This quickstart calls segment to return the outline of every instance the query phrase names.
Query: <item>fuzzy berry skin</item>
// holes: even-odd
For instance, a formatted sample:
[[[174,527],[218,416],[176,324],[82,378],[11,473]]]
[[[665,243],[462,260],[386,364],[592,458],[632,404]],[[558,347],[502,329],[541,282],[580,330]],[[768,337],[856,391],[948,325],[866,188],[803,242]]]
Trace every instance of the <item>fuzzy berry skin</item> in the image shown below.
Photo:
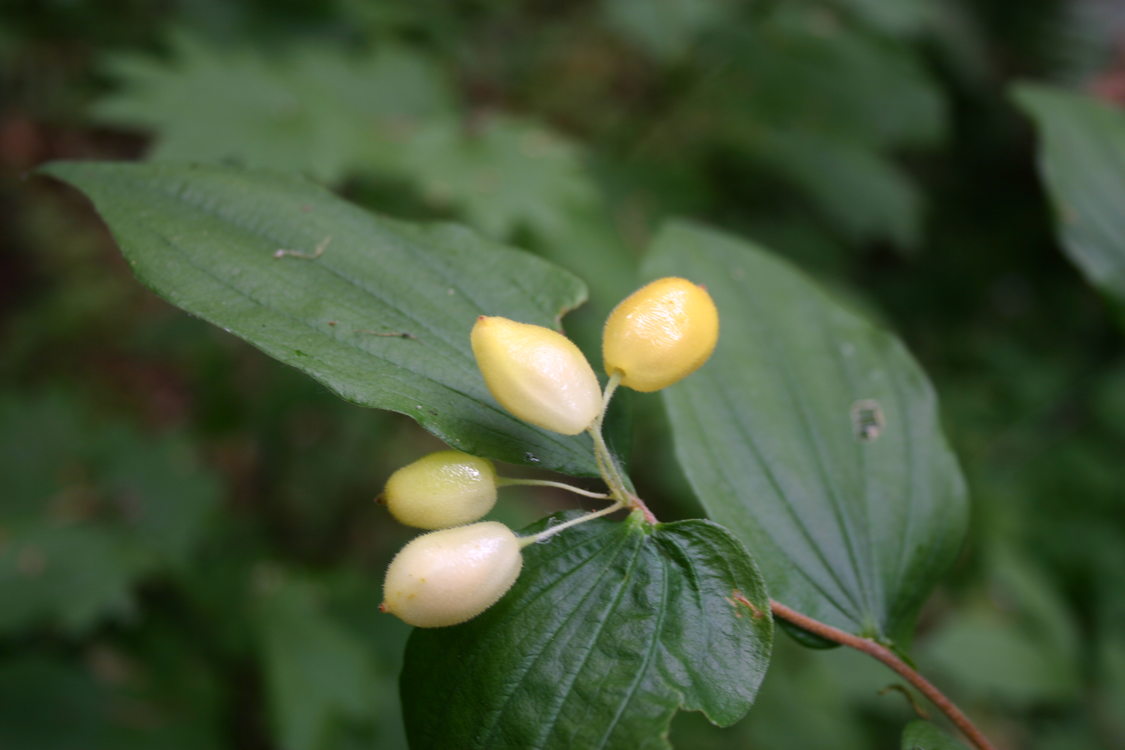
[[[491,393],[504,408],[524,421],[561,434],[574,435],[585,431],[601,412],[601,392],[595,373],[583,354],[572,342],[560,333],[544,327],[516,322],[502,317],[480,316],[471,332],[471,344],[478,366]]]
[[[382,497],[392,515],[402,524],[424,529],[440,529],[467,524],[479,520],[494,507],[497,497],[497,483],[495,469],[491,461],[458,451],[449,450],[432,453],[395,471],[387,481]]]
[[[390,563],[385,577],[383,610],[394,614],[408,624],[418,627],[442,627],[462,623],[476,616],[497,602],[518,578],[523,562],[519,538],[504,524],[489,521],[431,532],[417,537],[405,546]]]
[[[679,381],[702,366],[712,354],[718,340],[719,320],[717,308],[705,288],[682,278],[668,277],[651,282],[624,299],[609,315],[603,333],[603,358],[607,375],[620,374],[622,384],[636,391],[649,392],[660,390]]]

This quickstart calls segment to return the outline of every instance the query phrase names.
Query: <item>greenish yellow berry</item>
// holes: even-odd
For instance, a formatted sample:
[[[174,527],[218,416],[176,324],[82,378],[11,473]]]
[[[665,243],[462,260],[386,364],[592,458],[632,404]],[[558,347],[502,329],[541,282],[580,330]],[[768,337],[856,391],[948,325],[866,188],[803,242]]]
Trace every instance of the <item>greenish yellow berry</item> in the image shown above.
[[[395,471],[387,481],[382,497],[392,515],[403,524],[424,529],[441,529],[470,523],[481,518],[491,510],[497,500],[497,484],[495,468],[489,460],[458,451],[448,450],[433,453]]]
[[[382,610],[394,614],[408,624],[418,627],[440,627],[458,624],[473,618],[497,602],[518,578],[523,562],[519,538],[502,523],[488,521],[427,533],[416,538],[406,545],[391,562],[385,577]]]
[[[578,434],[588,428],[601,412],[601,394],[596,375],[581,351],[562,334],[544,327],[516,322],[502,317],[480,316],[471,332],[471,344],[478,366],[491,393],[502,406],[520,419],[552,431],[568,435]]]
[[[623,385],[641,392],[652,392],[674,384],[703,365],[711,355],[718,341],[719,321],[717,308],[705,288],[682,278],[668,277],[651,282],[624,299],[611,313],[606,322],[603,334],[603,358],[607,375],[619,374]]]

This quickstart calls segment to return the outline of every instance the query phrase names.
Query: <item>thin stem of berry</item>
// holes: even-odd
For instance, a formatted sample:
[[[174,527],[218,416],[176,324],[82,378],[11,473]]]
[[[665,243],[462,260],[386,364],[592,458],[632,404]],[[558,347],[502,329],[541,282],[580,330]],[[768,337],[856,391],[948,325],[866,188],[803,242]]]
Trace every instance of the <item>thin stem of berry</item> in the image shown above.
[[[626,506],[622,501],[618,500],[605,508],[588,513],[530,536],[520,538],[521,547],[542,541],[566,529],[614,512]]]
[[[603,423],[612,396],[620,382],[620,374],[615,373],[607,383],[603,396],[603,403],[601,412],[588,429],[594,442],[595,454],[599,468],[613,496],[620,501],[627,503],[632,494],[628,490],[621,471],[603,436]]]
[[[613,497],[628,508],[640,510],[648,523],[655,524],[656,520],[643,501],[630,491],[616,458],[610,450],[603,436],[603,423],[613,394],[621,382],[621,373],[614,373],[610,378],[604,390],[602,411],[588,429],[594,443],[596,461],[600,472]]]
[[[599,425],[603,421],[613,395],[620,384],[622,376],[620,372],[615,372],[610,378],[606,385],[603,394],[602,409],[598,421]]]
[[[549,480],[537,479],[529,479],[507,478],[499,477],[496,482],[498,487],[511,486],[540,486],[557,488],[590,498],[601,499],[613,499],[612,494],[595,492],[574,486],[566,483]]]

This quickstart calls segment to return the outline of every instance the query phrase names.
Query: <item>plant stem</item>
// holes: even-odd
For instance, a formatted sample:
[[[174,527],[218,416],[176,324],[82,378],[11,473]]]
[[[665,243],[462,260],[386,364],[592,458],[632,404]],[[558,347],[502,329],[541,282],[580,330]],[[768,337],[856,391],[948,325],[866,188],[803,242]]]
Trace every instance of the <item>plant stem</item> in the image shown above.
[[[610,451],[601,433],[601,423],[597,423],[588,430],[594,441],[596,456],[605,481],[614,497],[619,500],[627,501],[632,495],[627,489],[620,469]]]
[[[604,391],[602,411],[588,429],[594,443],[596,461],[603,478],[610,490],[611,495],[625,507],[641,510],[647,523],[655,525],[656,519],[643,501],[628,489],[618,462],[608,447],[602,432],[603,422],[613,394],[620,383],[621,377],[620,373],[614,373],[610,378]]]
[[[520,545],[525,546],[542,541],[568,528],[614,512],[624,507],[624,503],[619,500],[605,508],[588,513],[558,525],[549,528],[537,534],[521,538]]]
[[[773,614],[825,639],[853,648],[869,655],[882,662],[912,685],[946,715],[978,750],[995,750],[993,745],[959,708],[924,677],[884,646],[870,639],[857,636],[808,617],[772,599],[771,608]]]
[[[603,424],[612,396],[620,382],[620,374],[615,373],[610,378],[604,390],[601,411],[588,430],[594,442],[595,456],[599,469],[613,497],[622,502],[628,502],[631,495],[627,488],[620,469],[603,436]]]
[[[621,380],[621,373],[613,373],[607,383],[603,393],[603,403],[601,412],[597,421],[598,421],[599,427],[604,418],[608,410],[610,402],[614,393],[620,384]]]
[[[561,489],[587,497],[598,499],[613,499],[612,495],[605,493],[600,493],[591,491],[568,484],[551,480],[504,478],[502,477],[497,479],[497,486],[501,487],[506,486],[540,486],[551,487]]]

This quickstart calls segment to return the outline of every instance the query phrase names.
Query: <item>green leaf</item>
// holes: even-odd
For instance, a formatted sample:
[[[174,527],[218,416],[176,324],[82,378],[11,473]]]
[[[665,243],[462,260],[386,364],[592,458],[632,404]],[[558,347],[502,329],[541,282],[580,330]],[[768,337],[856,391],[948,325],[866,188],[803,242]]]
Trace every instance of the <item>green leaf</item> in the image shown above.
[[[977,601],[962,605],[957,615],[930,632],[919,648],[918,660],[924,673],[934,676],[962,697],[1011,706],[1065,705],[1079,699],[1081,692],[1079,629],[1064,599],[1033,561],[995,541],[989,549],[982,594]]]
[[[659,3],[651,3],[644,0],[602,0],[601,12],[610,26],[659,60],[671,62],[677,61],[689,52],[693,43],[700,34],[731,15],[732,4],[710,0],[665,0]]]
[[[101,122],[153,130],[156,136],[151,157],[162,160],[236,160],[247,165],[305,172],[323,180],[337,181],[361,167],[390,158],[421,122],[450,113],[453,99],[446,82],[426,59],[402,47],[382,46],[372,53],[347,54],[331,47],[295,46],[273,56],[250,50],[217,48],[184,34],[174,36],[167,62],[135,54],[114,55],[105,64],[108,74],[119,82],[120,88],[97,103],[93,114]]]
[[[102,747],[107,733],[103,717],[111,706],[104,688],[90,671],[66,662],[59,658],[45,656],[28,649],[18,649],[0,663],[0,748],[35,748],[39,750],[73,750],[79,747],[93,748]]]
[[[119,503],[119,511],[127,520],[131,530],[157,557],[176,565],[185,565],[201,538],[205,535],[208,521],[219,501],[221,491],[219,478],[200,464],[189,443],[180,436],[164,436],[156,440],[140,434],[130,427],[102,422],[98,427],[98,437],[94,447],[96,456],[104,465],[100,479],[101,488]]]
[[[834,226],[858,243],[878,238],[887,238],[908,249],[919,245],[922,219],[922,201],[915,184],[890,160],[858,144],[834,138],[787,130],[762,134],[756,146],[760,158],[790,180],[813,200]]]
[[[919,33],[932,24],[942,8],[931,0],[899,0],[890,4],[879,0],[833,0],[833,4],[847,11],[876,29],[891,35],[905,36]]]
[[[1121,197],[1125,192],[1125,113],[1088,97],[1044,86],[1023,84],[1014,89],[1015,101],[1036,121],[1041,137],[1039,166],[1056,212],[1059,234],[1064,250],[1092,284],[1120,301],[1125,301],[1125,213],[1122,209]]]
[[[927,721],[917,720],[910,723],[905,727],[902,737],[901,750],[966,750],[966,746],[949,736]]]
[[[957,688],[960,695],[977,697],[985,701],[1002,701],[1008,705],[1063,704],[1072,699],[1077,691],[1073,665],[1062,660],[1058,652],[991,608],[978,606],[961,610],[956,619],[928,638],[925,645],[924,662],[934,666],[929,673],[944,675],[943,683]]]
[[[84,631],[106,616],[124,617],[133,612],[132,589],[139,580],[168,565],[184,565],[199,541],[220,494],[217,481],[179,437],[143,435],[130,426],[92,417],[82,403],[53,394],[24,393],[0,399],[0,476],[4,477],[5,492],[0,512],[0,633],[47,622],[69,632]]]
[[[77,633],[89,628],[100,618],[110,616],[120,619],[133,613],[132,583],[153,566],[136,539],[118,529],[102,524],[45,521],[12,524],[5,527],[5,542],[0,552],[0,598],[5,604],[0,610],[0,634],[26,628],[40,621],[50,621],[67,631]]]
[[[778,6],[757,24],[729,27],[718,44],[699,52],[726,65],[701,81],[698,93],[719,111],[712,114],[716,127],[735,142],[751,143],[760,127],[779,132],[798,131],[874,149],[926,147],[937,145],[945,135],[947,116],[942,91],[916,49],[875,35],[860,33],[844,24],[825,26],[822,8],[789,5]]]
[[[635,516],[624,522],[592,521],[525,549],[525,569],[515,587],[500,603],[475,620],[453,628],[414,631],[408,643],[401,685],[407,734],[413,750],[500,748],[667,748],[668,725],[678,708],[703,711],[716,724],[730,725],[749,709],[766,669],[772,643],[772,622],[763,583],[743,546],[721,527],[700,520],[648,526]]]
[[[368,719],[371,705],[377,702],[379,681],[372,656],[355,634],[346,629],[327,613],[322,599],[310,583],[288,579],[282,570],[263,567],[258,578],[259,587],[255,618],[260,632],[272,723],[278,744],[286,750],[314,750],[336,746],[330,740],[338,724]]]
[[[947,117],[941,91],[915,49],[877,35],[862,33],[847,24],[824,24],[824,8],[782,3],[765,11],[761,20],[749,26],[730,25],[697,52],[715,74],[700,77],[688,113],[704,108],[709,114],[704,125],[712,137],[751,158],[755,169],[770,171],[805,194],[832,227],[857,245],[888,239],[907,249],[918,246],[924,205],[912,178],[891,159],[891,149],[934,147],[944,136]],[[709,140],[700,136],[698,121],[690,119],[681,125],[691,138],[684,148],[697,148]]]
[[[855,633],[888,641],[906,639],[917,611],[938,576],[947,568],[960,545],[966,520],[966,501],[961,474],[940,430],[934,393],[921,370],[894,336],[876,328],[840,304],[795,269],[748,242],[694,225],[672,224],[659,234],[644,267],[646,278],[680,274],[707,286],[720,308],[721,338],[712,360],[693,376],[665,391],[679,460],[710,517],[739,536],[760,562],[773,597],[811,617]]]
[[[455,225],[413,225],[374,216],[307,182],[274,174],[221,167],[162,164],[58,163],[45,171],[80,188],[93,200],[140,280],[180,307],[239,336],[286,364],[298,367],[349,401],[407,414],[451,445],[474,454],[580,474],[596,474],[587,436],[565,437],[526,425],[500,408],[487,390],[470,353],[469,332],[478,315],[491,314],[556,327],[561,313],[583,302],[585,290],[580,280],[540,259],[488,241]],[[279,248],[305,254],[276,257]]]
[[[490,116],[467,125],[453,120],[435,121],[425,126],[404,143],[398,155],[397,168],[418,185],[424,196],[434,204],[458,206],[473,225],[492,237],[504,239],[517,229],[526,227],[544,234],[559,232],[566,226],[569,211],[595,204],[596,192],[582,164],[580,151],[574,144],[533,123],[505,116]]]

